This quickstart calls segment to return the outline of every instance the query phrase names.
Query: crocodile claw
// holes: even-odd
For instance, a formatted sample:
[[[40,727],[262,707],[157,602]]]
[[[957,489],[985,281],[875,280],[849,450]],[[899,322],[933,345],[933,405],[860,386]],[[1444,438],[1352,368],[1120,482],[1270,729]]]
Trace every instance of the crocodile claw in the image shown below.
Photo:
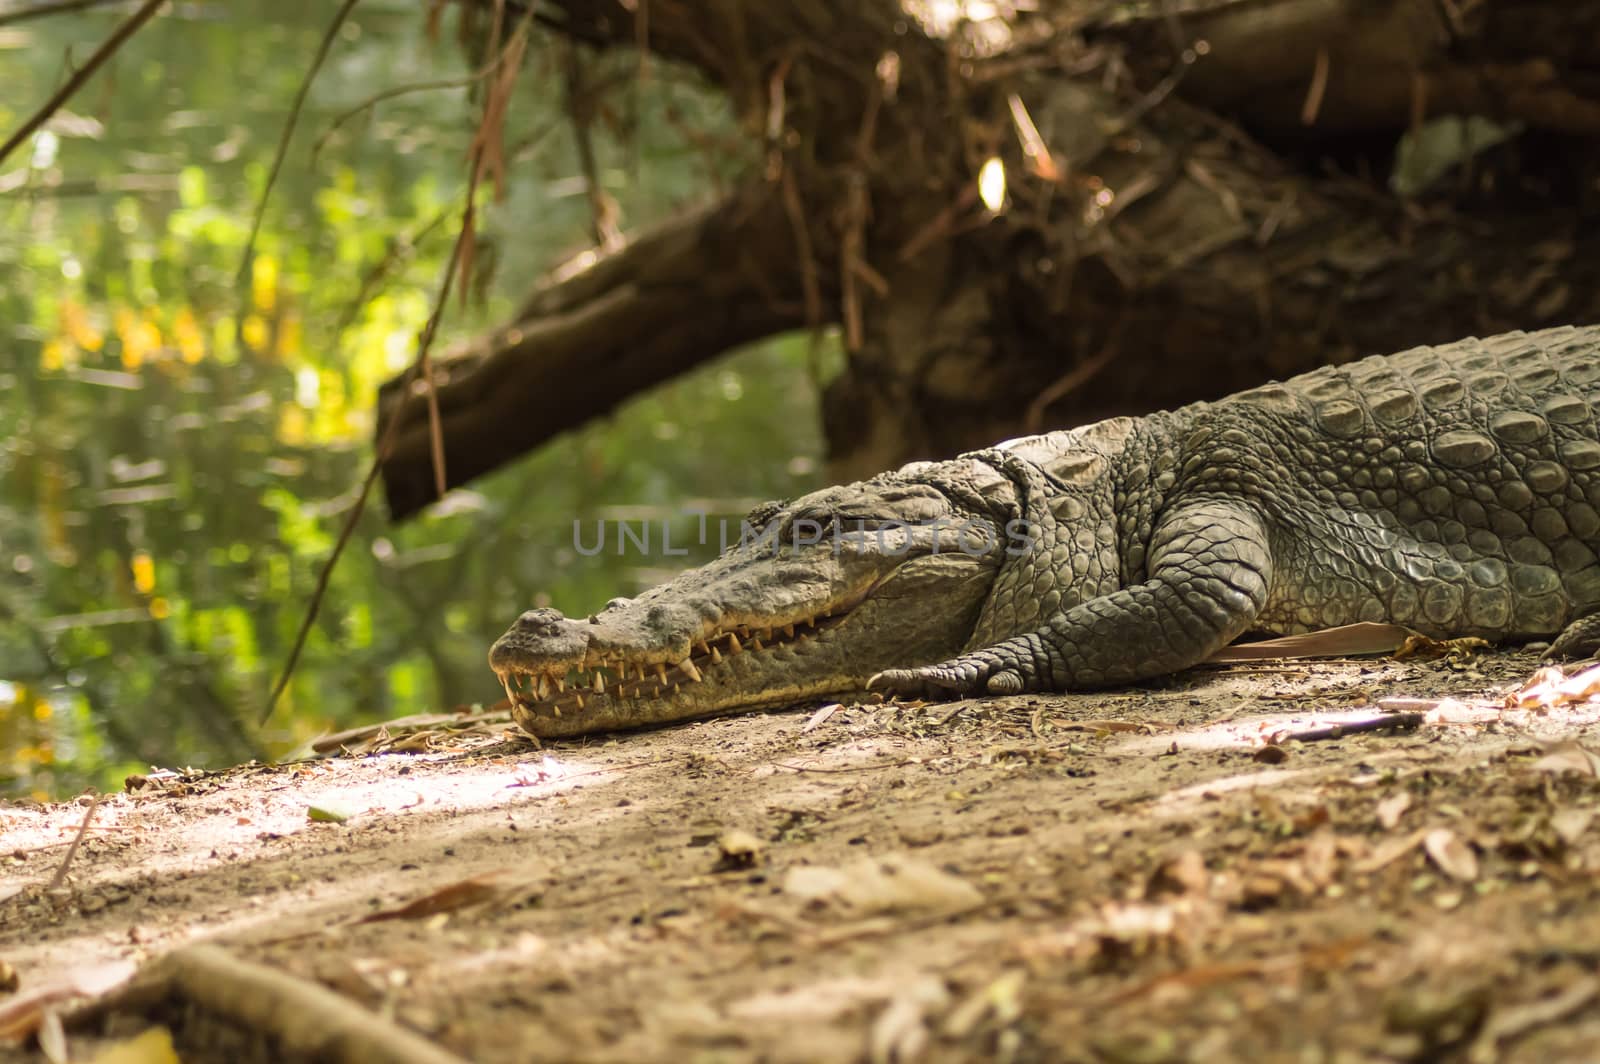
[[[940,664],[910,669],[885,670],[874,675],[867,681],[867,689],[894,695],[932,700],[990,695],[1010,695],[1022,692],[1025,686],[1022,676],[1014,669],[993,667],[957,660]]]

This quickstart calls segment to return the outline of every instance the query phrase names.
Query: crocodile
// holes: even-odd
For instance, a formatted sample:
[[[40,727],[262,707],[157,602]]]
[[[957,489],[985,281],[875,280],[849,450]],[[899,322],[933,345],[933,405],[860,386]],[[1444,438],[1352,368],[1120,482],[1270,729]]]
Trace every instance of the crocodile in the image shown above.
[[[582,619],[547,608],[524,612],[488,654],[522,728],[540,738],[621,729],[876,691],[925,699],[1078,690],[1139,683],[1192,667],[1244,634],[1292,634],[1361,621],[1394,622],[1436,637],[1478,636],[1498,643],[1551,639],[1556,654],[1592,653],[1600,638],[1600,325],[1511,333],[1364,359],[1178,409],[1017,439],[941,462],[926,462],[751,511],[739,542],[709,563]]]

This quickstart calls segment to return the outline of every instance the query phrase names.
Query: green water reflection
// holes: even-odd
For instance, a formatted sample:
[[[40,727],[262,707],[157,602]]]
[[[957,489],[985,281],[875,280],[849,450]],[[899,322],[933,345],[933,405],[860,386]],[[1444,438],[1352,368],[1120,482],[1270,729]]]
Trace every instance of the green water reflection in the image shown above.
[[[520,609],[543,602],[582,612],[716,549],[696,546],[687,558],[575,551],[572,522],[621,517],[673,523],[675,544],[694,537],[693,508],[735,516],[752,500],[796,493],[816,484],[818,367],[803,338],[746,351],[653,394],[447,501],[426,519],[394,529],[374,504],[340,564],[292,685],[267,730],[254,724],[369,460],[374,388],[409,359],[451,241],[472,120],[464,89],[405,94],[340,127],[313,161],[311,148],[333,117],[393,84],[462,76],[468,67],[447,31],[430,41],[415,4],[362,4],[318,83],[262,227],[253,268],[238,281],[244,239],[288,105],[330,14],[326,4],[261,2],[185,8],[151,25],[31,146],[0,164],[0,793],[57,795],[155,765],[215,765],[282,752],[328,727],[499,697],[482,657],[488,643]],[[493,268],[447,328],[462,336],[507,314],[542,268],[585,245],[588,217],[569,134],[553,109],[555,65],[533,57],[507,137],[520,145],[504,200],[490,207],[479,255]],[[600,143],[603,180],[629,226],[660,217],[725,178],[739,159],[709,159],[672,130],[681,123],[732,133],[716,101],[658,72]],[[120,16],[83,14],[0,28],[0,130],[13,129]]]

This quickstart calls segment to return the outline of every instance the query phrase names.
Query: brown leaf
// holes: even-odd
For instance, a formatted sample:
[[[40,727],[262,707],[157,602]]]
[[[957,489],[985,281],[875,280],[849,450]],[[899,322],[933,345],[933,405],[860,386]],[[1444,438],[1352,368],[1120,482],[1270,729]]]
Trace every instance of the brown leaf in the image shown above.
[[[974,908],[982,903],[984,895],[969,883],[924,861],[902,854],[890,854],[880,858],[863,858],[843,866],[797,866],[789,870],[782,887],[786,893],[808,901],[836,901],[865,913],[910,910],[955,911]]]
[[[1581,702],[1600,694],[1600,665],[1594,665],[1562,680],[1557,686],[1557,693],[1568,702]]]
[[[1439,640],[1415,632],[1406,639],[1393,656],[1398,660],[1431,660],[1443,657],[1458,658],[1488,649],[1489,645],[1486,640],[1475,637],[1463,637]]]
[[[513,877],[511,869],[499,869],[453,883],[398,907],[368,914],[355,922],[361,924],[398,919],[421,919],[441,913],[449,913],[511,896],[523,888],[533,889],[534,880],[527,877]]]
[[[1147,898],[1156,898],[1165,895],[1178,895],[1191,894],[1203,896],[1207,893],[1210,883],[1210,875],[1203,856],[1198,850],[1187,850],[1162,862],[1151,875],[1146,887],[1145,894]]]
[[[1401,791],[1390,795],[1379,802],[1376,809],[1376,817],[1379,824],[1384,830],[1392,830],[1396,827],[1404,813],[1410,807],[1411,798],[1408,792]]]
[[[1535,671],[1519,690],[1507,696],[1504,703],[1507,709],[1546,709],[1560,702],[1558,690],[1565,680],[1562,670],[1554,666],[1545,666]]]
[[[1570,808],[1556,811],[1550,817],[1551,829],[1569,846],[1573,845],[1584,835],[1595,816],[1595,810],[1587,808]]]
[[[1333,881],[1336,875],[1338,860],[1338,839],[1332,832],[1326,830],[1313,835],[1307,839],[1301,863],[1306,879],[1315,887],[1319,889],[1325,887]]]
[[[1214,663],[1328,657],[1347,657],[1395,653],[1408,639],[1419,634],[1401,625],[1366,622],[1353,624],[1306,633],[1225,647],[1207,660]]]
[[[951,998],[942,979],[929,975],[903,985],[873,1023],[868,1035],[868,1060],[875,1064],[892,1064],[917,1060],[923,1055],[931,1039],[928,1019],[929,1013],[945,1010]]]
[[[1377,871],[1404,856],[1421,843],[1427,830],[1419,830],[1403,837],[1390,839],[1377,846],[1369,856],[1354,866],[1355,871],[1362,874],[1369,874]]]
[[[1593,778],[1600,774],[1600,758],[1577,742],[1569,741],[1550,747],[1544,756],[1534,763],[1533,770],[1558,775],[1569,772]]]
[[[1423,839],[1424,850],[1437,866],[1450,877],[1462,882],[1472,882],[1477,878],[1479,869],[1476,855],[1469,844],[1461,840],[1450,828],[1436,828],[1427,832]]]

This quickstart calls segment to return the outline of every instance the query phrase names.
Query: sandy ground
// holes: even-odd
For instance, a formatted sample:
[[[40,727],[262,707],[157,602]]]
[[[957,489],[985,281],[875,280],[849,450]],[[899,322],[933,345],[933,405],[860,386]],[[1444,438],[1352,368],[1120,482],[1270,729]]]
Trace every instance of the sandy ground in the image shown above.
[[[1153,690],[741,716],[541,750],[495,719],[392,731],[327,759],[214,774],[160,775],[100,803],[62,884],[50,886],[90,802],[0,806],[0,986],[0,1031],[41,1028],[51,1056],[84,1061],[119,1043],[136,1060],[169,1060],[153,1024],[172,1034],[184,1060],[310,1060],[306,1045],[353,1003],[359,1027],[323,1059],[402,1059],[399,1049],[358,1053],[362,1039],[415,1031],[438,1053],[476,1061],[1364,1061],[1600,1061],[1600,832],[1594,703],[1502,712],[1500,700],[1537,666],[1530,654],[1497,654],[1455,663],[1277,663],[1194,671]],[[252,1018],[203,997],[233,977],[209,974],[75,1019],[63,987],[87,996],[196,941],[223,947],[205,954],[294,977],[278,981],[336,1011],[297,1004]],[[1416,729],[1285,737],[1379,716],[1376,700],[1414,696],[1427,717]],[[245,979],[237,993],[258,1003],[277,994]],[[9,1051],[22,1061],[47,1059],[32,1039]]]

